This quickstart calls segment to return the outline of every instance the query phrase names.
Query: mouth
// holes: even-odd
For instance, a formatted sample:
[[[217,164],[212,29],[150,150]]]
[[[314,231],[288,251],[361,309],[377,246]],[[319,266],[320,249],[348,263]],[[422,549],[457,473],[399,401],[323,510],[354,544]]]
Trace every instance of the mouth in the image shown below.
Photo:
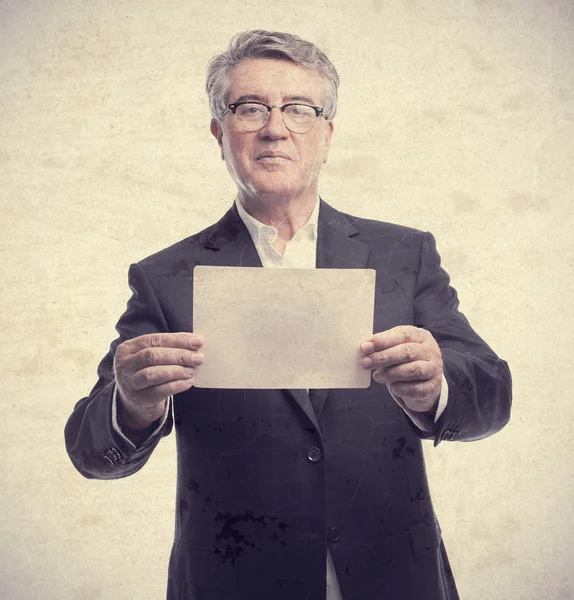
[[[286,160],[291,160],[291,158],[286,154],[282,152],[269,151],[261,153],[257,156],[256,160],[261,161],[269,161],[281,159]]]

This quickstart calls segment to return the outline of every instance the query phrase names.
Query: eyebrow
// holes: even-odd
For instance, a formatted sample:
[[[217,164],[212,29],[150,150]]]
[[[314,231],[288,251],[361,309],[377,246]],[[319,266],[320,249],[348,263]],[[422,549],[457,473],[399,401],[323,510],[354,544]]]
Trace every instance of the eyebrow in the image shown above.
[[[237,99],[234,103],[237,103],[247,101],[254,101],[263,103],[267,105],[267,102],[263,96],[256,94],[244,94]],[[303,102],[315,106],[315,103],[310,97],[302,95],[291,95],[284,98],[285,103],[296,102]]]

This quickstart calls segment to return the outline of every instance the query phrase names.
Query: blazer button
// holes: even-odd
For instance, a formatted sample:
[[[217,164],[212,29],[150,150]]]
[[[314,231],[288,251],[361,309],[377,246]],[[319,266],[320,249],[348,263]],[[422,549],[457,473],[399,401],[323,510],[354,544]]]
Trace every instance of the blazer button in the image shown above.
[[[321,458],[321,451],[320,449],[316,447],[311,447],[307,452],[307,457],[310,462],[316,462],[320,460]]]
[[[113,466],[121,457],[121,456],[119,452],[116,448],[110,448],[105,452],[104,457],[110,466]]]
[[[333,527],[328,530],[327,538],[328,537],[329,542],[338,542],[340,539],[340,532],[338,528],[334,527]]]

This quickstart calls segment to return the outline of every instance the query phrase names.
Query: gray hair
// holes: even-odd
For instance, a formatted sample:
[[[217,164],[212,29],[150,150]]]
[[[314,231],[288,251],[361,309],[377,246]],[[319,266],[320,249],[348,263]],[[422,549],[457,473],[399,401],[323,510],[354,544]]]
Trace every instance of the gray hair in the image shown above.
[[[226,51],[213,57],[209,63],[207,73],[206,89],[212,115],[217,121],[221,122],[227,109],[230,73],[239,64],[246,59],[255,58],[263,58],[285,60],[291,61],[304,68],[317,72],[325,81],[327,85],[327,92],[324,101],[324,114],[326,118],[331,119],[335,116],[338,96],[339,77],[335,68],[326,55],[313,44],[295,35],[285,33],[260,30],[251,30],[237,34],[233,37]]]

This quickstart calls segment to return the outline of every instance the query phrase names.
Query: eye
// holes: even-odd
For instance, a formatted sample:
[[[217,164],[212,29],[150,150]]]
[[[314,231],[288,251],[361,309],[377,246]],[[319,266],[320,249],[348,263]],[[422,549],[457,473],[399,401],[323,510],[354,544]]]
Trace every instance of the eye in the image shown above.
[[[315,113],[313,109],[305,105],[301,105],[295,104],[287,107],[286,111],[289,116],[295,118],[299,119],[304,118],[309,118],[310,116],[314,116]]]
[[[237,113],[241,116],[249,117],[263,115],[267,110],[264,106],[256,104],[243,104],[237,108]]]

